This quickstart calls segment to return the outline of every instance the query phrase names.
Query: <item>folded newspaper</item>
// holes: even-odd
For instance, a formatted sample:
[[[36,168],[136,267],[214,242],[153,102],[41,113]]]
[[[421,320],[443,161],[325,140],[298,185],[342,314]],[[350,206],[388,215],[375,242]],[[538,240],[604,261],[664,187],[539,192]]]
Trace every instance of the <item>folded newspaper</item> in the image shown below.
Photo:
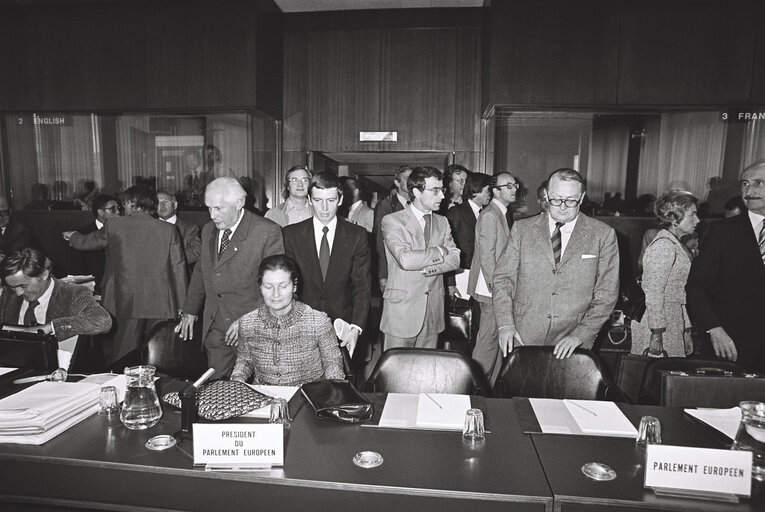
[[[114,385],[124,393],[124,375],[103,375],[91,377],[79,382],[41,382],[0,400],[0,443],[8,443],[41,445],[69,428],[97,412],[101,386]]]

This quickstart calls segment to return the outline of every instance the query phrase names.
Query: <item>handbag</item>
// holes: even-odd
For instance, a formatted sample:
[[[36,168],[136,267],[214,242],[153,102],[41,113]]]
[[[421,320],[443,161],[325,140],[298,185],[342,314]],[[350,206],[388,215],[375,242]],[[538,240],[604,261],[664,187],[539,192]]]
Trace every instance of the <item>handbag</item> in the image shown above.
[[[645,295],[642,285],[642,276],[638,275],[627,286],[620,298],[620,308],[626,317],[637,322],[641,321],[646,310]]]
[[[359,423],[370,419],[374,411],[373,405],[355,389],[349,381],[338,379],[327,379],[304,384],[301,387],[301,392],[314,410],[317,418],[342,423]]]
[[[271,404],[274,399],[255,390],[243,382],[235,381],[224,381],[220,380],[201,386],[196,393],[196,402],[199,416],[206,419],[217,421],[235,417]],[[162,398],[165,402],[181,409],[181,400],[177,391],[165,394]]]
[[[472,303],[468,300],[456,297],[452,297],[446,304],[445,325],[445,329],[438,338],[446,341],[459,342],[470,344],[474,342],[477,328],[476,315]]]

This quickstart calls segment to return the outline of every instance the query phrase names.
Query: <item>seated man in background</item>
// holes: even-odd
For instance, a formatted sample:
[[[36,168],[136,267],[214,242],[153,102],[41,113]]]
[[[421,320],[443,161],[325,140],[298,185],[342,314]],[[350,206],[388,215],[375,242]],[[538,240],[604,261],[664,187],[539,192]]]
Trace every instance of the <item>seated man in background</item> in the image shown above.
[[[101,229],[108,219],[120,216],[119,202],[115,197],[104,194],[100,194],[94,198],[92,205],[92,212],[94,216],[94,221],[76,230],[82,234],[88,234]],[[95,279],[96,293],[100,293],[105,265],[106,254],[104,249],[97,249],[99,250],[86,251],[78,258],[80,263],[79,272],[88,275],[93,275]]]
[[[109,314],[94,298],[92,292],[86,287],[51,278],[51,261],[41,252],[31,248],[25,248],[8,255],[0,264],[0,276],[12,293],[3,293],[0,297],[0,321],[5,324],[17,324],[32,327],[31,331],[41,330],[46,334],[52,334],[60,341],[76,335],[94,335],[107,332],[111,328],[112,320]]]
[[[161,190],[156,193],[158,199],[157,208],[157,212],[159,219],[168,223],[173,224],[178,228],[182,241],[187,264],[191,270],[198,259],[201,251],[201,242],[199,225],[184,221],[177,216],[177,210],[178,204],[177,199],[167,191]]]

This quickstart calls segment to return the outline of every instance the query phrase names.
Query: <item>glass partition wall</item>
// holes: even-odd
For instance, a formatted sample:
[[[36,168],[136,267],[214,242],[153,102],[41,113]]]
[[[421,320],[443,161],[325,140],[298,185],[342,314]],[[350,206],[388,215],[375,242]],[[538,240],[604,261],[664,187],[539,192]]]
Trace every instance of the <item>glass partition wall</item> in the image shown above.
[[[649,112],[524,111],[505,106],[494,107],[485,119],[487,135],[484,148],[486,173],[506,170],[518,175],[523,186],[516,209],[527,215],[538,212],[537,189],[551,171],[561,167],[578,169],[588,180],[588,208],[594,213],[602,215],[652,215],[653,200],[667,189],[676,188],[692,191],[704,204],[704,214],[722,215],[724,202],[738,194],[737,180],[741,169],[755,161],[765,159],[765,141],[764,116],[715,111],[683,111]]]
[[[221,176],[236,177],[248,191],[250,204],[262,210],[269,199],[279,196],[275,184],[278,156],[276,124],[273,119],[257,111],[243,111],[188,113],[43,113],[2,115],[2,188],[11,200],[13,209],[89,209],[90,200],[99,193],[118,195],[133,184],[144,183],[178,196],[181,209],[204,209],[200,193],[211,179]]]

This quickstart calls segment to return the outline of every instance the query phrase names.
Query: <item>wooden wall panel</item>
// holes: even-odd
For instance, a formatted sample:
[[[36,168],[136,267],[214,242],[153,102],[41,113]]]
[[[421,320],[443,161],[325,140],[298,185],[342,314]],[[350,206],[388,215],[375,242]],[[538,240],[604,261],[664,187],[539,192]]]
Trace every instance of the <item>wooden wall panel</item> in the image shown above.
[[[308,99],[308,116],[306,120],[307,140],[307,149],[329,151],[358,151],[377,150],[380,144],[359,142],[359,131],[380,131],[380,58],[381,30],[323,31],[311,31],[305,36],[308,41],[308,81],[305,93]]]
[[[283,111],[282,146],[285,153],[292,151],[301,151],[306,147],[305,140],[305,127],[308,101],[307,96],[308,72],[308,40],[303,34],[296,32],[286,32],[284,39],[284,54]],[[287,169],[292,166],[288,164]]]
[[[256,102],[256,31],[258,12],[256,3],[243,1],[222,2],[211,10],[211,4],[176,1],[152,3],[152,15],[146,17],[146,33],[147,45],[146,60],[148,96],[146,105],[151,108],[174,107],[189,107],[254,106]]]
[[[477,27],[462,27],[457,29],[457,55],[455,85],[455,134],[454,151],[479,151],[480,147],[481,87],[481,30]],[[468,167],[472,170],[476,167]]]
[[[758,2],[754,0],[729,1],[723,0],[647,0],[637,3],[625,2],[620,25],[619,104],[668,104],[687,105],[744,103],[749,101],[752,77],[755,36],[758,27],[755,23]]]
[[[135,3],[112,3],[107,4],[84,4],[26,7],[27,21],[27,41],[37,48],[39,68],[32,70],[32,87],[36,89],[37,102],[23,106],[33,109],[62,109],[81,110],[139,108],[145,105],[144,45],[142,13]]]
[[[383,78],[381,118],[381,130],[398,130],[398,142],[384,148],[397,151],[418,150],[450,150],[454,147],[456,90],[456,29],[427,28],[423,29],[400,29],[385,31],[383,46]]]
[[[751,93],[751,103],[757,105],[765,105],[765,31],[761,30],[756,30],[756,42],[754,58],[754,66]],[[755,26],[760,27],[765,26],[765,2],[761,2],[755,20]]]
[[[483,75],[488,82],[487,96],[483,98],[483,104],[595,104],[610,105],[616,103],[618,24],[619,2],[611,0],[584,0],[575,2],[555,0],[525,1],[510,0],[502,2],[493,2],[488,17],[488,66]]]

